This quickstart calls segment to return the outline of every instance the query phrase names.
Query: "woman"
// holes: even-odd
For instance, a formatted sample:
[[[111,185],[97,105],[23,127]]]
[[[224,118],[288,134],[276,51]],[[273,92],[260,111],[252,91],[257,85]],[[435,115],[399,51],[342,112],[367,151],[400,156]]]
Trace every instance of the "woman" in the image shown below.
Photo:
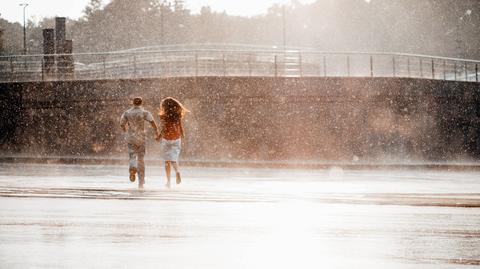
[[[166,186],[170,188],[170,179],[171,165],[174,169],[176,174],[176,183],[181,184],[181,177],[178,164],[178,161],[181,149],[181,140],[184,136],[184,133],[182,124],[182,120],[188,110],[177,100],[171,97],[167,97],[161,101],[159,113],[161,129],[156,140],[161,140],[162,156],[165,162],[165,168],[167,180]]]

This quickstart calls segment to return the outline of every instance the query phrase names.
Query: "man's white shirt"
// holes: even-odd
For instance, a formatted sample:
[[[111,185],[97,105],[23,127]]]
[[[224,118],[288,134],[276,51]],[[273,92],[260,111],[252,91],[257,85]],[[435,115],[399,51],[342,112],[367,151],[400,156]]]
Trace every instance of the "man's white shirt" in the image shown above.
[[[145,121],[150,123],[154,121],[154,119],[151,113],[140,106],[134,106],[128,110],[123,113],[121,117],[121,126],[128,125],[128,133],[126,137],[127,143],[138,145],[145,143]]]

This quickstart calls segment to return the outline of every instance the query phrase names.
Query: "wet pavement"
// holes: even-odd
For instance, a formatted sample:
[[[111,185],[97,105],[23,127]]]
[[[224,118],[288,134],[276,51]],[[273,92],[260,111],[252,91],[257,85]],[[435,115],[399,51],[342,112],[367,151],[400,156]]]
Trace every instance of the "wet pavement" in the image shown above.
[[[0,164],[0,268],[461,268],[480,267],[480,173],[472,171],[410,170],[344,170],[337,168],[322,170],[216,168],[183,168],[183,184],[165,188],[162,167],[147,167],[146,188],[142,191],[136,189],[135,183],[129,183],[126,166],[18,164]]]

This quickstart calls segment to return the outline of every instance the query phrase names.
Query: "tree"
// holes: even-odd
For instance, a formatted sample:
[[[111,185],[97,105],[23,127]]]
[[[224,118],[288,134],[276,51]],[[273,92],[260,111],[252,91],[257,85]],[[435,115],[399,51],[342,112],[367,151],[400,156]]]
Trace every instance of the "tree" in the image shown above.
[[[310,4],[302,4],[298,1],[294,0],[285,5],[287,46],[309,47],[324,51],[377,51],[428,54],[443,56],[458,57],[458,48],[461,44],[462,57],[476,59],[480,58],[480,5],[478,0],[404,0],[400,1],[380,0],[336,0],[332,1],[318,0]],[[183,0],[109,0],[107,5],[102,5],[103,0],[90,0],[84,11],[84,16],[79,20],[68,20],[68,30],[74,42],[75,52],[96,52],[155,46],[163,44],[202,43],[240,43],[256,45],[282,45],[283,15],[283,5],[273,5],[266,14],[249,17],[232,16],[225,13],[216,12],[206,6],[202,8],[199,14],[192,14],[183,5]],[[10,23],[0,18],[0,28],[4,28],[5,54],[20,53],[22,45],[22,26],[18,23]],[[28,26],[29,40],[34,40],[28,45],[32,52],[41,52],[42,37],[41,32],[42,27],[54,27],[52,18]]]
[[[101,10],[102,4],[102,0],[90,0],[90,1],[85,8],[83,12],[84,14],[83,18],[86,20],[88,20],[92,18],[97,13]]]

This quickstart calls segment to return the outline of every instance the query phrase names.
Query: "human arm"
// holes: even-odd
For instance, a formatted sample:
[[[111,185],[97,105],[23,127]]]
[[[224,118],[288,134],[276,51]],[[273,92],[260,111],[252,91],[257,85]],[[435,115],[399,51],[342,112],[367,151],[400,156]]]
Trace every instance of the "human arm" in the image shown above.
[[[126,128],[127,122],[126,117],[124,112],[121,117],[120,124],[120,126],[124,133],[125,132],[127,131],[127,126]]]
[[[151,121],[150,123],[151,127],[155,130],[155,140],[158,140],[156,141],[160,140],[161,136],[161,134],[155,121]]]
[[[151,126],[155,131],[154,139],[158,141],[160,138],[160,133],[157,125],[151,113],[146,111],[146,113],[144,115],[144,119],[149,122]]]
[[[186,137],[185,136],[182,122],[180,122],[180,133],[182,138]]]

